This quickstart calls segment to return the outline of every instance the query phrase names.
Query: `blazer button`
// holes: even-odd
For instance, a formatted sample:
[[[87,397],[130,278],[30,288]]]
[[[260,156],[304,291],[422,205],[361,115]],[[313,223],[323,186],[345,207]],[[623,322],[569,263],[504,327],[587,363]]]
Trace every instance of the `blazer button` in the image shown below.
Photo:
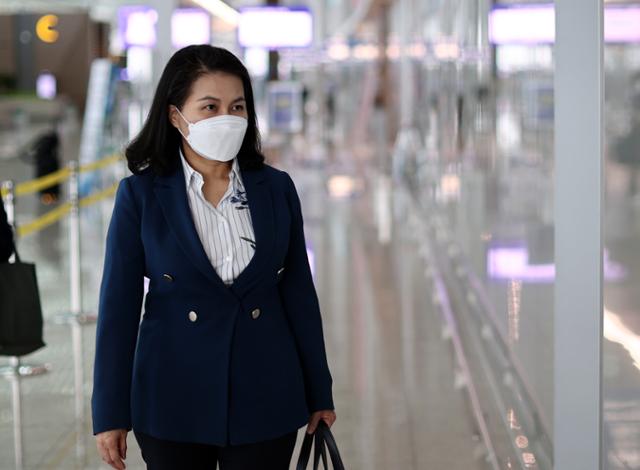
[[[170,274],[165,273],[164,275],[163,273],[163,277],[166,281],[170,282],[173,282],[174,279],[173,278]]]
[[[197,313],[194,311],[190,311],[189,314],[189,319],[193,322],[195,322],[197,319]]]
[[[253,319],[257,319],[260,314],[261,313],[259,308],[255,308],[257,309],[252,310],[251,314]]]

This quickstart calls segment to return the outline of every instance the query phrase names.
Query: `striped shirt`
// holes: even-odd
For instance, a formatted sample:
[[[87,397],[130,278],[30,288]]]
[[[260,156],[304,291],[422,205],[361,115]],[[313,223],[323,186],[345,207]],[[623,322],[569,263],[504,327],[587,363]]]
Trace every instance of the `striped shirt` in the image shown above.
[[[232,168],[229,174],[229,186],[216,207],[206,200],[202,192],[204,180],[201,174],[190,166],[180,148],[180,155],[183,167],[189,204],[194,224],[203,247],[213,267],[225,284],[229,285],[244,269],[248,264],[253,256],[255,249],[255,241],[253,227],[244,187],[238,165],[237,157],[232,160]]]

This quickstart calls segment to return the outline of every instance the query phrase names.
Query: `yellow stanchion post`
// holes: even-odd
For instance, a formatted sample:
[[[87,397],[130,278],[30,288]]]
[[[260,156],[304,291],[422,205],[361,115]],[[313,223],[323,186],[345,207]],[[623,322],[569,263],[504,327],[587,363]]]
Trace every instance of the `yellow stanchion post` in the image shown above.
[[[71,314],[78,319],[82,312],[82,293],[81,270],[81,251],[79,205],[79,169],[77,161],[71,161],[69,165],[70,172],[69,183],[69,201],[71,205],[71,209],[69,219],[70,266],[71,296]]]
[[[58,323],[68,323],[71,327],[74,368],[74,407],[76,430],[79,436],[86,423],[86,416],[84,404],[84,362],[83,339],[83,326],[96,321],[98,317],[83,312],[82,303],[81,243],[80,222],[79,178],[80,168],[77,161],[70,161],[68,166],[69,172],[69,233],[70,297],[70,312],[59,315],[57,319]],[[81,443],[76,446],[76,455],[81,461],[86,453],[85,446]]]
[[[67,168],[68,176],[68,185],[69,199],[68,203],[69,223],[69,257],[70,275],[70,311],[64,314],[58,315],[56,319],[56,323],[93,323],[97,319],[95,315],[85,314],[82,307],[83,300],[82,295],[81,252],[80,217],[80,212],[81,202],[79,198],[79,180],[80,168],[77,161],[70,161]]]

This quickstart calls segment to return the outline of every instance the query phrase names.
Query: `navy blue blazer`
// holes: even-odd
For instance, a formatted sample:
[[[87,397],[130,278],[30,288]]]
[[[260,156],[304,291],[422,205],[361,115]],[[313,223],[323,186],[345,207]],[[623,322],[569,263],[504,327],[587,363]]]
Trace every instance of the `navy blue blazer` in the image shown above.
[[[208,260],[192,220],[181,166],[170,176],[155,176],[151,170],[124,178],[118,186],[112,217],[108,230],[97,325],[92,402],[93,434],[120,428],[140,431],[162,439],[220,445],[236,445],[274,438],[304,426],[313,411],[333,409],[332,379],[327,362],[319,304],[306,252],[301,205],[294,183],[287,173],[265,164],[260,170],[241,170],[256,239],[256,250],[251,261],[229,287],[224,283]],[[144,275],[151,280],[143,305]]]

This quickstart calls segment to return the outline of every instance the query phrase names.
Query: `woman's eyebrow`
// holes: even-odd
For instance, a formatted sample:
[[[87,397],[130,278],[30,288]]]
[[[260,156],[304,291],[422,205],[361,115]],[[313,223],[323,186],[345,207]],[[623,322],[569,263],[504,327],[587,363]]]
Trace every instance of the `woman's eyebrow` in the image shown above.
[[[210,100],[221,101],[220,99],[209,95],[208,95],[196,100],[199,101]],[[245,98],[243,97],[237,97],[230,103],[234,103],[240,101],[245,101]]]

